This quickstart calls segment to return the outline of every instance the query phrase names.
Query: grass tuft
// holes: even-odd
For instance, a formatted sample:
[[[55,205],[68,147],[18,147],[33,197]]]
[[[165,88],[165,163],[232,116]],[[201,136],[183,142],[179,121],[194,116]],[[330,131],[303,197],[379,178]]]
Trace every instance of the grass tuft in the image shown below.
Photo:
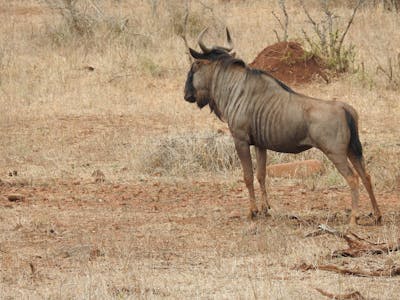
[[[195,134],[191,135],[185,134],[164,137],[150,140],[147,145],[143,148],[143,152],[139,153],[137,160],[139,170],[148,174],[157,174],[173,176],[185,176],[202,172],[214,172],[221,173],[240,168],[240,163],[237,156],[233,142],[231,137],[219,134],[209,133],[207,134]]]

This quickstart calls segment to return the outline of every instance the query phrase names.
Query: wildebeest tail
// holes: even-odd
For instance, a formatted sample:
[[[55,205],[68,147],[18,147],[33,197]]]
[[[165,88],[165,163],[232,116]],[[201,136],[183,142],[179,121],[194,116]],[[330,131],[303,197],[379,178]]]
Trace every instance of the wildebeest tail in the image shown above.
[[[361,143],[359,139],[358,131],[356,122],[354,118],[351,114],[350,112],[345,109],[345,114],[346,120],[350,130],[350,134],[351,134],[349,146],[352,153],[358,157],[362,157],[362,147]]]

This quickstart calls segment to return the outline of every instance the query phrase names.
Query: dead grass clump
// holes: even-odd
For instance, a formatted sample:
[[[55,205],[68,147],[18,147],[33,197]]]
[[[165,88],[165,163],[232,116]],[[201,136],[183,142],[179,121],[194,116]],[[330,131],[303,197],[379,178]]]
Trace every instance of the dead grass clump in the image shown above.
[[[217,9],[215,9],[213,5],[208,5],[202,2],[196,3],[191,3],[187,1],[169,1],[167,5],[165,6],[164,11],[166,11],[168,25],[164,29],[168,30],[171,29],[174,34],[178,36],[188,35],[188,37],[195,38],[199,33],[202,30],[206,27],[223,29],[225,25],[224,21],[219,18],[217,14]]]
[[[204,135],[197,134],[193,135],[185,134],[164,137],[145,141],[146,145],[142,147],[142,151],[138,156],[137,161],[139,165],[138,168],[143,172],[150,174],[173,175],[171,176],[179,175],[183,176],[204,171],[215,172],[223,172],[240,168],[240,163],[236,154],[236,151],[231,137],[218,134],[209,133]]]
[[[142,34],[135,31],[139,25],[131,16],[130,18],[121,16],[109,15],[104,12],[93,2],[86,2],[70,0],[61,0],[57,1],[46,1],[48,6],[59,13],[60,19],[54,23],[48,24],[45,31],[45,35],[50,39],[51,43],[59,47],[71,47],[75,48],[76,45],[81,45],[88,49],[100,49],[104,48],[104,42],[119,40],[130,46],[141,44],[142,48],[146,48],[151,40],[148,35]]]
[[[45,1],[46,2],[49,7],[55,10],[57,10],[62,18],[62,22],[54,27],[52,31],[53,37],[54,42],[62,44],[61,43],[68,40],[74,36],[82,37],[86,39],[92,36],[94,32],[94,28],[97,22],[95,18],[87,11],[86,7],[80,6],[78,1],[74,0]]]
[[[173,30],[174,34],[181,36],[186,33],[190,36],[194,37],[203,29],[207,26],[207,20],[204,19],[200,12],[196,11],[188,11],[181,5],[172,5],[168,7],[168,11],[171,16],[170,21],[170,25]],[[186,13],[187,15],[187,20],[185,23]]]

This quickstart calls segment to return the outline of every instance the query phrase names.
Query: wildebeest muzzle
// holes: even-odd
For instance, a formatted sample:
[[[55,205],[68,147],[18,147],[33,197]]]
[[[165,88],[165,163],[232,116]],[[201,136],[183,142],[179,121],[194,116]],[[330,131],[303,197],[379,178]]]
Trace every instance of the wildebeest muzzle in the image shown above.
[[[192,69],[191,68],[188,74],[187,79],[185,84],[184,99],[189,102],[192,103],[196,102],[195,93],[196,92],[194,87],[193,84],[193,73],[194,73]]]

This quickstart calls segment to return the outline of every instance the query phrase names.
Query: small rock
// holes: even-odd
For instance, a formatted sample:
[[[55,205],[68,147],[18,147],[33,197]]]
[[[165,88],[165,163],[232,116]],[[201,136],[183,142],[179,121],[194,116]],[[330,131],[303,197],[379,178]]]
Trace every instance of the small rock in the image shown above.
[[[86,66],[84,66],[83,69],[88,71],[92,72],[96,69],[92,66],[88,65]]]
[[[24,196],[19,194],[11,194],[7,196],[7,199],[11,202],[15,202],[22,201],[24,200]]]

